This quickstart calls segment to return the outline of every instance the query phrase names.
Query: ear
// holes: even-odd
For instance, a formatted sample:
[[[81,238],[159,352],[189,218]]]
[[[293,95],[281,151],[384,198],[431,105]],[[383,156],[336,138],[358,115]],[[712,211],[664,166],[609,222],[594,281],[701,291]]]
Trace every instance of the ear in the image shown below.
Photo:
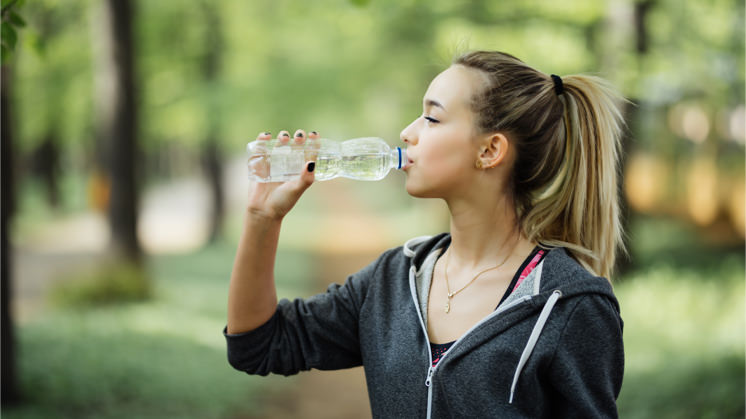
[[[477,160],[481,163],[481,168],[488,169],[496,167],[506,160],[510,143],[507,137],[501,133],[492,133],[485,137],[480,147]],[[480,165],[478,162],[476,166]]]

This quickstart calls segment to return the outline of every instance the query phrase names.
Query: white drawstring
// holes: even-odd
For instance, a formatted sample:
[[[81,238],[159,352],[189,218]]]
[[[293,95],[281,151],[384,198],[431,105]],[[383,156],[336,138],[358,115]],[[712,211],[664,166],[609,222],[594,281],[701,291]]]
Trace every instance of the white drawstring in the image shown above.
[[[549,298],[544,306],[534,327],[530,335],[527,343],[524,349],[515,372],[511,388],[510,395],[509,404],[512,404],[516,385],[521,372],[532,352],[548,318],[555,304],[562,295],[562,291],[555,290]]]

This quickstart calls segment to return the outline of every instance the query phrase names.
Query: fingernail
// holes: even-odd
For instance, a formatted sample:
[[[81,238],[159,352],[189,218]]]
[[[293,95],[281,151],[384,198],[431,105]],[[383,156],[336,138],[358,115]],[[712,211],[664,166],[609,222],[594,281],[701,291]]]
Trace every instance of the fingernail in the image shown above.
[[[285,132],[281,135],[285,137],[290,137],[289,134],[290,133]]]
[[[310,134],[317,135],[318,135],[318,132],[314,131],[311,131]]]
[[[315,169],[315,162],[310,162],[308,165],[307,169],[309,173],[312,173]]]
[[[303,137],[303,136],[302,132],[299,132],[295,134],[295,137]]]
[[[267,131],[268,132],[264,132],[263,135],[271,135],[271,132]]]

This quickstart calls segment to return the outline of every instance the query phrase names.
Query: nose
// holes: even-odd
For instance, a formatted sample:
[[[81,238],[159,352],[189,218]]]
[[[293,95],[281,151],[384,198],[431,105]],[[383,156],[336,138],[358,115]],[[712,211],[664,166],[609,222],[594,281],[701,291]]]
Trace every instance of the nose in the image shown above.
[[[416,145],[418,140],[416,127],[415,126],[417,119],[416,119],[400,132],[400,139],[405,143],[409,145]]]

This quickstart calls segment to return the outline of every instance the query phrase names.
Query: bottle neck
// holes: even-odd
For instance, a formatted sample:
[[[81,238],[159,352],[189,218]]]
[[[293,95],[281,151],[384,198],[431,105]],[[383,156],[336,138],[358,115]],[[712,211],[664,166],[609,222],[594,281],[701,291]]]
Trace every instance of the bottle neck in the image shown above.
[[[399,147],[394,147],[390,153],[390,167],[395,169],[400,170],[405,167],[408,161],[406,155],[406,150]]]

